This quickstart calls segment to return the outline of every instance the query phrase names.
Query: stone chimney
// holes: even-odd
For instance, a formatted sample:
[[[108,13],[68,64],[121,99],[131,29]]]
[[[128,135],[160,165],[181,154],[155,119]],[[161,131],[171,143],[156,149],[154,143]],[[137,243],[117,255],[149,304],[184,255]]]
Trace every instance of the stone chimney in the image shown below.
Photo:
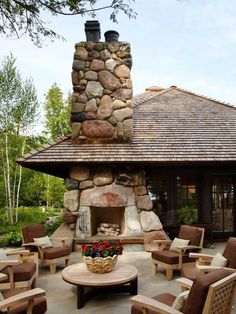
[[[73,93],[72,98],[71,119],[72,139],[75,143],[79,140],[98,142],[126,142],[131,140],[132,135],[133,121],[132,82],[130,78],[130,73],[132,62],[129,43],[118,41],[119,34],[115,31],[107,31],[105,34],[105,42],[100,42],[100,26],[98,21],[87,21],[85,24],[86,40],[75,44],[75,49],[72,75]]]

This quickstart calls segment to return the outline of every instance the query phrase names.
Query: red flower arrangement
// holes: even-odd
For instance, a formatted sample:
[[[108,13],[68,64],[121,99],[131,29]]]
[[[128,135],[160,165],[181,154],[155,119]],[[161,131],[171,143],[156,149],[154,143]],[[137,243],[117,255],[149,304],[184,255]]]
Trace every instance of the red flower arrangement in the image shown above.
[[[108,241],[102,242],[104,241],[100,241],[97,243],[95,243],[91,245],[83,245],[81,246],[82,252],[82,256],[89,256],[93,258],[98,257],[105,257],[117,255],[121,255],[123,251],[123,246],[119,243],[112,243]]]

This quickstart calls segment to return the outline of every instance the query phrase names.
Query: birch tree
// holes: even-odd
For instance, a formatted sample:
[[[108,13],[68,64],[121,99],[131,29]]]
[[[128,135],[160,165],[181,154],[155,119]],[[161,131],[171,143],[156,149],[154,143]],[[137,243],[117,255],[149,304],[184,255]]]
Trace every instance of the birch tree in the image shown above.
[[[54,83],[52,87],[48,91],[45,101],[44,105],[45,115],[45,132],[51,139],[55,139],[66,134],[70,133],[69,123],[70,119],[71,99],[70,94],[65,100],[64,98],[62,90]]]
[[[14,222],[13,211],[13,207],[18,207],[21,179],[22,174],[20,166],[17,166],[12,159],[18,156],[13,152],[19,150],[24,154],[25,140],[26,136],[35,119],[38,104],[37,99],[36,92],[31,79],[23,81],[20,74],[15,65],[16,59],[12,55],[5,57],[2,63],[0,71],[0,128],[2,144],[1,146],[2,166],[4,177],[6,200],[6,209],[9,221],[12,225]],[[14,145],[11,146],[11,144],[15,138]]]
[[[70,94],[65,98],[64,98],[62,90],[54,83],[47,93],[44,105],[45,115],[45,129],[44,133],[51,139],[55,139],[70,133],[69,120],[70,122],[71,98]],[[47,175],[46,204],[48,209],[49,205],[54,206],[55,201],[53,201],[53,191],[55,184],[56,178],[50,177],[52,176]],[[60,185],[58,180],[59,187]]]

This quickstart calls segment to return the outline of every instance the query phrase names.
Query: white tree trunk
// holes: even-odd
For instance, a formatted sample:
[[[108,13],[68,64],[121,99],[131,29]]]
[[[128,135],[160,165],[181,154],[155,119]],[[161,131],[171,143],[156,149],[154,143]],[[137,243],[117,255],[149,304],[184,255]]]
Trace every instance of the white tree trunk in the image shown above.
[[[7,197],[8,201],[7,204],[7,209],[9,222],[12,224],[14,223],[13,219],[12,206],[11,193],[10,176],[10,170],[9,157],[8,140],[8,135],[9,134],[5,133],[5,163],[6,181],[6,185]]]
[[[15,221],[17,224],[18,220],[18,213],[19,201],[20,191],[22,176],[22,168],[23,167],[19,166],[19,178],[17,187],[16,204],[16,214]],[[25,146],[26,140],[26,135],[23,139],[21,153],[22,156],[24,153]]]
[[[17,166],[15,166],[14,173],[14,178],[12,192],[12,206],[14,209],[15,205],[15,198],[16,192],[17,176]]]
[[[46,207],[48,211],[49,203],[49,195],[50,183],[50,179],[48,174],[47,176],[47,192],[46,196],[47,194]]]
[[[8,200],[7,193],[8,195],[7,190],[7,185],[6,181],[7,183],[6,174],[5,159],[5,158],[4,152],[2,148],[1,150],[2,160],[2,164],[3,174],[4,184],[5,196],[6,208],[8,208]],[[4,145],[4,139],[2,139],[1,144],[1,146],[3,149]]]

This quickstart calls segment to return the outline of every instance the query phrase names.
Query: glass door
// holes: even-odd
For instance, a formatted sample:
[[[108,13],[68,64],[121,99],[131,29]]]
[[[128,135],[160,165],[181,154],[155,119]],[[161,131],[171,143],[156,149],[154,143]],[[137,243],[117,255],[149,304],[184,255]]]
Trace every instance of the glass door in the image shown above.
[[[212,191],[212,213],[213,231],[218,232],[230,232],[230,233],[234,231],[234,221],[233,217],[234,211],[234,194],[235,192],[234,181],[232,177],[227,177],[221,176],[213,178]]]

